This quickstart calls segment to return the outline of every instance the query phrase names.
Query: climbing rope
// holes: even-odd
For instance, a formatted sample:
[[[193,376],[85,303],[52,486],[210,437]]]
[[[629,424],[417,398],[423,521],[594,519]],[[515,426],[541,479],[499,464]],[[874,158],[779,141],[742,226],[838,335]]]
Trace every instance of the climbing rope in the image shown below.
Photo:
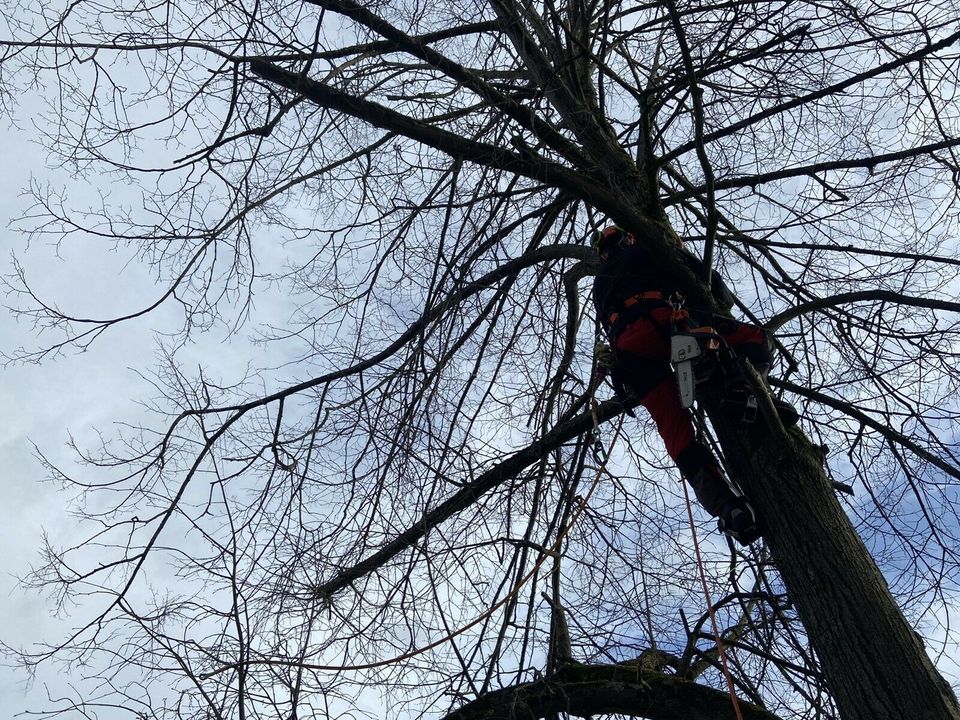
[[[710,593],[708,587],[693,515],[692,507],[686,482],[682,482],[687,511],[692,537],[696,560],[707,609],[713,632],[723,674],[725,678],[735,715],[738,720],[744,720],[735,688],[733,678],[730,672],[719,630]]]
[[[722,670],[737,720],[744,720],[721,638],[705,573],[687,483],[681,479],[700,582],[702,588]],[[697,441],[707,446],[709,436],[702,410],[693,414]],[[683,307],[683,298],[672,299],[674,310],[675,323],[682,319],[679,314]],[[727,535],[727,541],[731,551],[731,562],[730,577],[733,578],[736,557],[731,538]],[[724,466],[723,455],[717,453],[719,462]]]

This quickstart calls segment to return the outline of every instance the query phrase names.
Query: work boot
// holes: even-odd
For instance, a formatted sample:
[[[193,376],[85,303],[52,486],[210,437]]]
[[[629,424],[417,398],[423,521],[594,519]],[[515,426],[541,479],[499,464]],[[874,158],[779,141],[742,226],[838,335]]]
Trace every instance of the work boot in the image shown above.
[[[777,412],[782,424],[786,428],[792,427],[798,423],[800,417],[798,412],[792,404],[779,398],[772,396],[772,403]]]
[[[718,518],[718,527],[720,531],[726,533],[743,546],[748,546],[762,536],[758,525],[755,511],[747,500],[743,497],[734,497],[726,503]]]
[[[758,415],[758,404],[756,396],[751,392],[741,389],[728,392],[721,400],[721,408],[742,422],[753,423]],[[790,403],[775,397],[771,397],[772,403],[784,427],[791,427],[797,424],[800,415]]]
[[[788,428],[796,425],[799,420],[799,414],[792,404],[775,396],[771,395],[772,402],[784,427]],[[765,384],[769,384],[769,375],[771,368],[770,363],[758,363],[754,365],[755,369]]]

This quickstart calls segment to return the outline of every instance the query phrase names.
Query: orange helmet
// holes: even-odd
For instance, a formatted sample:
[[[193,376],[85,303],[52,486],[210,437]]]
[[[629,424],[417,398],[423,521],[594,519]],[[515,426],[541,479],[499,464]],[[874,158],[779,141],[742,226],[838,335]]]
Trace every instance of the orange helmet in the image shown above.
[[[606,251],[615,245],[622,246],[626,242],[634,240],[633,234],[616,225],[610,225],[601,230],[596,232],[594,236],[593,245],[594,249],[599,253]]]

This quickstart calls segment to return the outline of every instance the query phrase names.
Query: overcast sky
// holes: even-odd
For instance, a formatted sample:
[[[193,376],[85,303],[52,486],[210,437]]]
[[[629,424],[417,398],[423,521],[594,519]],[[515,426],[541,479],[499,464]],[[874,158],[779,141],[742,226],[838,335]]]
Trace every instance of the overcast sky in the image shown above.
[[[59,639],[89,618],[94,608],[69,608],[69,617],[57,620],[53,601],[22,586],[19,580],[39,563],[44,532],[55,546],[76,543],[81,535],[69,507],[73,494],[48,481],[45,469],[35,456],[34,444],[62,470],[79,479],[93,477],[91,470],[77,463],[76,453],[66,444],[72,437],[81,448],[96,448],[99,430],[108,436],[117,422],[154,425],[157,419],[139,404],[157,397],[157,390],[143,377],[157,366],[158,334],[179,330],[182,318],[174,304],[153,311],[143,320],[108,329],[86,352],[71,351],[38,364],[11,364],[0,368],[0,396],[4,421],[0,427],[0,462],[6,493],[0,507],[0,614],[0,642],[17,647]],[[123,253],[106,252],[101,245],[86,246],[75,236],[59,247],[28,239],[14,228],[32,203],[23,193],[30,183],[70,183],[72,196],[73,205],[97,205],[101,191],[116,201],[127,189],[91,181],[77,183],[58,168],[47,166],[46,151],[32,140],[34,134],[0,124],[5,170],[0,176],[1,273],[7,277],[13,269],[11,254],[15,252],[32,284],[44,298],[80,315],[103,317],[146,304],[158,296],[157,286],[144,269]],[[212,378],[236,381],[244,375],[248,364],[279,366],[289,359],[290,348],[253,346],[243,339],[257,328],[259,319],[285,317],[295,305],[292,297],[275,294],[260,296],[243,331],[225,346],[230,327],[217,327],[177,353],[182,363],[192,368],[202,364]],[[48,709],[46,685],[54,697],[65,692],[64,677],[55,666],[43,666],[33,683],[23,671],[4,659],[0,665],[0,720],[26,710]],[[37,349],[58,336],[39,337],[27,319],[0,310],[0,355],[21,347]],[[28,127],[39,104],[23,97],[15,122]],[[99,719],[130,718],[129,713],[105,711]],[[268,242],[260,270],[268,269],[271,246]]]
[[[71,434],[82,444],[95,438],[94,427],[106,430],[119,419],[135,421],[144,415],[134,400],[152,396],[151,389],[135,370],[148,368],[154,363],[156,344],[151,328],[167,319],[174,328],[175,316],[152,315],[149,323],[132,324],[106,334],[86,353],[72,352],[39,365],[12,365],[0,370],[0,395],[5,421],[0,428],[0,460],[6,492],[0,508],[0,570],[0,617],[7,619],[0,629],[0,640],[15,645],[28,645],[40,639],[53,640],[87,616],[81,611],[62,621],[53,618],[54,604],[18,585],[17,578],[28,573],[31,565],[38,562],[43,531],[48,532],[55,544],[76,540],[76,527],[67,511],[68,495],[44,480],[44,470],[34,456],[32,443],[36,443],[50,459],[72,472],[82,472],[66,442]],[[150,294],[151,283],[138,268],[125,265],[125,257],[91,253],[85,248],[64,247],[57,253],[41,244],[26,255],[28,273],[44,290],[63,300],[74,300],[92,312],[117,300],[117,288],[129,300]],[[9,229],[8,222],[21,216],[30,202],[19,195],[31,178],[57,177],[58,172],[44,167],[44,150],[28,141],[29,136],[4,126],[0,131],[8,167],[2,175],[3,261],[5,274],[10,271],[10,251],[23,252],[26,239]],[[66,690],[55,666],[43,668],[32,686],[21,669],[0,666],[0,719],[30,709],[44,705],[48,685],[53,696]],[[39,345],[36,335],[27,322],[17,322],[8,312],[0,313],[2,350]],[[214,337],[207,347],[197,346],[190,354],[218,360],[234,373],[240,370],[225,353],[218,353],[219,338]],[[943,661],[940,668],[956,684],[960,669],[955,662]],[[108,712],[101,715],[102,720],[129,716]],[[22,108],[21,121],[28,119],[29,106]]]
[[[43,531],[47,531],[55,543],[68,541],[76,529],[66,508],[67,497],[53,485],[44,481],[45,472],[35,458],[32,443],[36,443],[51,459],[68,467],[73,458],[66,444],[69,432],[90,439],[93,426],[107,426],[112,420],[137,410],[129,402],[140,382],[129,368],[148,364],[154,352],[145,328],[131,328],[131,332],[108,334],[89,353],[69,355],[40,365],[11,365],[0,369],[0,398],[4,421],[0,427],[0,468],[3,472],[4,502],[0,504],[0,617],[4,619],[0,639],[13,645],[28,644],[42,638],[53,640],[67,625],[51,619],[53,604],[19,587],[17,580],[38,562]],[[29,207],[29,200],[20,196],[32,175],[42,180],[53,174],[45,169],[44,149],[29,141],[31,134],[3,125],[0,132],[5,167],[0,179],[3,274],[10,274],[10,252],[22,251],[26,240],[9,226]],[[100,275],[68,250],[62,262],[49,265],[51,251],[34,253],[47,258],[47,266],[38,268],[28,259],[28,270],[42,279],[46,288],[60,286],[66,291],[82,287],[92,295],[102,294],[104,285],[90,280]],[[28,695],[23,671],[6,666],[0,668],[0,717],[8,718],[44,697],[43,682],[61,688],[52,667],[43,672]],[[3,352],[38,343],[30,325],[0,312],[0,334]],[[32,106],[27,98],[18,111],[19,122],[29,123]]]
[[[87,353],[72,352],[38,365],[11,365],[0,369],[0,397],[4,421],[0,426],[0,467],[6,492],[0,507],[0,618],[0,640],[15,646],[56,639],[87,616],[82,609],[61,622],[52,616],[53,604],[17,583],[39,559],[42,534],[46,530],[55,545],[76,541],[76,528],[68,512],[69,495],[44,480],[45,472],[34,456],[33,443],[65,471],[82,473],[66,443],[71,435],[82,445],[95,439],[94,428],[106,430],[119,419],[137,423],[143,412],[134,400],[152,396],[150,386],[137,372],[154,364],[156,348],[154,330],[176,325],[176,314],[165,310],[150,316],[149,321],[105,333]],[[68,307],[92,314],[109,308],[120,297],[130,301],[151,296],[151,283],[138,267],[126,265],[127,257],[98,254],[73,244],[55,251],[40,244],[25,259],[26,269],[36,286]],[[41,182],[65,180],[56,168],[47,168],[44,149],[30,141],[33,134],[0,125],[4,171],[0,176],[0,223],[3,275],[11,272],[10,252],[22,253],[27,239],[11,230],[10,223],[23,215],[31,201],[20,196],[32,177]],[[0,665],[0,720],[26,710],[37,710],[45,701],[47,684],[55,696],[66,690],[56,667],[45,667],[31,687],[23,670]],[[17,322],[8,312],[0,312],[0,353],[22,346],[35,347],[43,344],[27,322]],[[210,359],[235,376],[247,356],[216,353],[220,338],[216,334],[187,354]],[[36,103],[24,97],[16,118],[27,129]],[[94,203],[98,191],[121,193],[125,188],[97,187],[95,182],[84,185]],[[956,684],[960,667],[945,661],[940,667]],[[100,720],[130,716],[105,712]]]

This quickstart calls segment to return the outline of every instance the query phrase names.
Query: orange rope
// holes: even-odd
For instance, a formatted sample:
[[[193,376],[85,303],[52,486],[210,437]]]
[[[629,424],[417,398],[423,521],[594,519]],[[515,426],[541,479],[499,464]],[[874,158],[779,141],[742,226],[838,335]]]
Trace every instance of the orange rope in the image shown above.
[[[727,685],[734,711],[737,720],[744,720],[732,677],[727,662],[717,623],[711,598],[707,584],[690,500],[686,482],[681,480],[683,488],[696,558],[701,583],[711,624],[722,669]]]

